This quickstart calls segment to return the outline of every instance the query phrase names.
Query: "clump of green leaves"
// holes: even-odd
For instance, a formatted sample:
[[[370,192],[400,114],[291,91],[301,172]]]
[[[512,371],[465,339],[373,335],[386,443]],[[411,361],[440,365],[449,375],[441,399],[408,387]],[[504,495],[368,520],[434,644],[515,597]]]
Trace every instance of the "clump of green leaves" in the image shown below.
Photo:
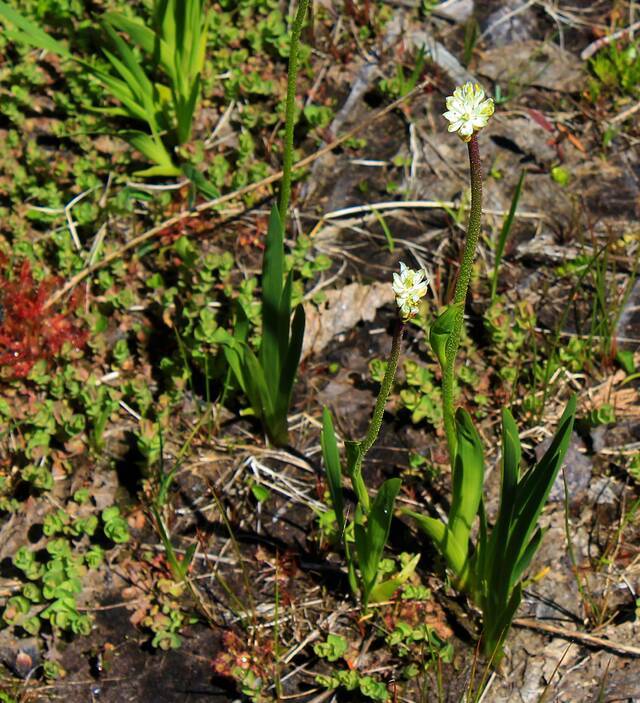
[[[574,421],[576,402],[574,397],[569,401],[551,445],[541,460],[525,474],[521,474],[521,450],[517,427],[509,411],[504,409],[502,415],[502,478],[500,511],[491,532],[482,500],[484,473],[484,453],[481,439],[467,412],[459,408],[456,415],[457,450],[453,469],[451,508],[446,522],[408,510],[403,511],[414,518],[419,526],[432,540],[444,557],[455,578],[457,587],[467,592],[483,613],[483,649],[492,660],[500,659],[502,644],[521,599],[523,576],[540,545],[544,534],[537,522],[568,448]],[[471,544],[471,530],[477,516],[480,526],[476,545]]]
[[[506,301],[498,296],[486,311],[484,317],[484,324],[491,342],[491,351],[495,360],[495,367],[499,376],[511,386],[515,386],[520,375],[523,364],[523,356],[530,345],[531,336],[536,326],[536,314],[526,301],[520,302],[512,307],[508,306]]]
[[[36,23],[28,19],[4,2],[0,2],[0,15],[8,24],[8,36],[13,40],[49,51],[80,66],[99,82],[120,105],[116,107],[99,106],[100,110],[114,116],[123,116],[146,125],[148,131],[130,130],[120,134],[155,166],[136,173],[140,176],[175,176],[181,173],[173,152],[174,148],[190,140],[193,119],[201,88],[201,73],[204,64],[207,35],[208,16],[204,9],[204,0],[155,0],[150,28],[139,18],[115,12],[107,12],[101,19],[101,26],[109,41],[109,48],[102,49],[109,68],[100,67],[75,54],[64,44],[54,39]],[[155,83],[152,77],[157,70],[164,74],[166,83]],[[125,32],[136,47],[135,52],[118,33]],[[146,64],[140,61],[137,49],[146,54]]]
[[[277,446],[286,446],[288,442],[288,426],[287,415],[302,348],[305,324],[305,314],[302,305],[298,305],[292,315],[292,303],[293,269],[284,280],[285,263],[284,244],[285,227],[291,191],[293,159],[293,134],[296,116],[295,103],[299,54],[299,40],[309,0],[301,0],[292,27],[289,62],[283,159],[283,174],[278,205],[274,204],[270,215],[263,261],[261,318],[262,326],[259,353],[255,354],[248,344],[249,322],[240,308],[233,341],[225,347],[226,358],[238,384],[249,400],[254,413],[261,421],[269,440]]]
[[[86,492],[81,490],[74,495],[72,510],[58,510],[45,516],[43,531],[46,536],[51,538],[42,552],[36,553],[27,546],[18,549],[12,560],[15,567],[21,571],[25,579],[20,594],[8,599],[2,617],[4,622],[21,632],[36,635],[45,620],[54,632],[68,632],[88,636],[92,626],[91,617],[78,609],[78,599],[83,589],[83,579],[89,570],[98,568],[104,560],[104,550],[97,544],[91,542],[101,524],[103,535],[117,544],[129,540],[128,527],[115,505],[102,511],[101,522],[91,510]]]
[[[305,323],[305,317],[302,305],[297,306],[291,320],[292,270],[283,281],[284,255],[284,229],[277,206],[275,204],[271,212],[263,265],[261,318],[262,326],[260,346],[257,356],[248,345],[249,321],[242,309],[238,308],[238,318],[234,332],[234,338],[225,348],[226,359],[240,387],[249,400],[254,413],[262,422],[267,436],[275,445],[284,446],[288,443],[287,415],[302,348]]]
[[[349,582],[353,595],[359,598],[365,610],[369,603],[388,599],[414,572],[419,559],[419,554],[407,562],[400,571],[388,577],[383,558],[383,553],[389,534],[396,496],[400,489],[400,478],[386,479],[372,500],[362,477],[363,442],[345,441],[346,453],[345,473],[350,479],[357,501],[353,519],[349,522],[345,513],[345,501],[342,485],[343,470],[330,411],[326,407],[323,411],[323,423],[321,442],[326,473],[335,517],[347,564]]]
[[[341,688],[351,691],[357,691],[366,698],[376,701],[389,701],[389,696],[386,684],[370,676],[361,674],[355,669],[333,670],[329,675],[320,674],[316,676],[316,683],[330,690]],[[348,650],[348,642],[344,637],[330,633],[325,642],[321,642],[314,645],[314,651],[317,656],[333,664],[342,659]]]
[[[426,54],[425,47],[422,45],[410,62],[412,67],[411,71],[407,75],[402,64],[397,63],[395,73],[391,78],[385,78],[380,81],[380,88],[382,92],[394,98],[398,98],[403,97],[409,93],[415,88],[419,81],[424,69],[426,61]]]
[[[612,42],[598,51],[594,57],[589,60],[589,67],[594,76],[589,81],[589,91],[591,99],[596,101],[602,96],[612,96],[616,98],[622,96],[637,97],[640,93],[640,43],[635,40],[624,45],[618,42]]]

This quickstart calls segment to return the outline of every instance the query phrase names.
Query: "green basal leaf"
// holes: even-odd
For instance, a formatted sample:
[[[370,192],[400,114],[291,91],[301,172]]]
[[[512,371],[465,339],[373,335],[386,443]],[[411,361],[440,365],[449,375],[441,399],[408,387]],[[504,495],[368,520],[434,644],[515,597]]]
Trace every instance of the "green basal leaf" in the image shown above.
[[[246,394],[257,417],[263,420],[266,426],[273,415],[273,408],[270,395],[263,370],[257,358],[251,349],[247,347],[244,354],[245,368],[243,371],[244,379],[246,386]]]
[[[466,551],[473,522],[477,514],[482,497],[484,474],[484,463],[482,442],[468,413],[461,408],[456,412],[457,450],[453,474],[452,501],[448,519],[448,526],[453,534],[456,541]]]
[[[174,102],[177,121],[177,127],[178,143],[181,144],[188,142],[191,137],[191,132],[196,104],[200,94],[201,84],[199,76],[197,76],[194,81],[189,94],[184,98],[178,97],[174,97]]]
[[[345,440],[346,460],[346,472],[350,479],[358,500],[358,507],[365,516],[369,512],[370,501],[368,492],[362,476],[362,465],[363,455],[361,443],[357,441]]]
[[[153,30],[145,25],[140,19],[126,16],[116,12],[108,12],[101,16],[101,21],[106,25],[123,32],[129,35],[133,42],[149,55],[154,57],[159,53],[159,63],[165,73],[173,80],[173,58],[169,47]]]
[[[537,552],[546,531],[538,528],[522,553],[515,567],[511,576],[511,583],[514,584],[518,583],[529,566],[531,561]]]
[[[302,348],[305,325],[305,314],[303,306],[299,304],[294,313],[291,328],[290,342],[282,362],[282,367],[279,372],[279,378],[280,384],[275,402],[276,413],[282,418],[286,427],[286,419],[291,400],[294,383],[299,364]]]
[[[518,486],[508,544],[505,554],[505,567],[511,575],[511,586],[515,583],[514,576],[518,562],[522,559],[528,548],[530,538],[560,468],[569,445],[575,417],[576,401],[575,396],[570,399],[564,412],[551,445],[541,461],[521,480]]]
[[[502,473],[501,496],[499,514],[488,544],[488,550],[485,563],[481,565],[480,572],[486,580],[488,590],[493,592],[495,598],[499,600],[505,598],[510,580],[504,578],[505,567],[512,571],[509,565],[505,566],[504,553],[507,547],[513,512],[515,505],[520,472],[521,448],[518,430],[512,415],[508,409],[504,409],[502,413]],[[485,573],[486,568],[490,573]]]
[[[495,664],[499,662],[503,654],[502,649],[502,645],[507,635],[514,616],[521,601],[522,593],[520,585],[516,585],[507,603],[499,611],[483,610],[483,624],[482,645],[485,656],[489,657],[491,662]]]
[[[359,462],[362,456],[362,454],[360,442],[351,440],[345,440],[345,444],[347,467],[347,473],[350,477],[355,467]]]
[[[201,172],[196,169],[193,165],[186,163],[182,163],[181,166],[182,173],[188,178],[198,191],[202,193],[207,199],[215,199],[219,194],[219,190],[214,187]]]
[[[421,530],[431,539],[447,562],[447,565],[455,575],[457,581],[460,583],[466,581],[467,563],[467,549],[457,542],[451,531],[441,520],[435,519],[407,509],[403,509],[402,514],[406,515],[415,520]]]
[[[187,575],[196,551],[198,545],[197,542],[188,547],[180,564],[181,566],[182,576],[184,579]]]
[[[400,488],[401,482],[397,477],[384,482],[371,506],[367,521],[366,528],[359,524],[355,524],[355,539],[357,556],[362,578],[363,594],[363,605],[367,606],[371,591],[375,584],[378,574],[378,568],[388,536],[392,519],[395,500]]]
[[[283,289],[284,263],[284,229],[276,204],[274,204],[270,215],[263,261],[262,292],[262,321],[263,325],[260,349],[260,359],[263,370],[274,400],[280,385],[280,374],[282,358],[280,353],[281,343],[279,338],[280,324],[280,312]]]

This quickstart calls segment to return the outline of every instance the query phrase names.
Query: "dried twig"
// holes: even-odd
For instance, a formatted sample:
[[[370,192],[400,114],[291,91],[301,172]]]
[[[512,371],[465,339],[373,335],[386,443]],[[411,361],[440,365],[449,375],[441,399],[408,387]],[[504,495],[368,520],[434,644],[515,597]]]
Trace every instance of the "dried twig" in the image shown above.
[[[587,60],[597,52],[601,48],[620,38],[626,37],[630,37],[635,30],[640,29],[640,20],[623,29],[617,31],[612,34],[600,38],[590,44],[581,52],[580,57],[583,60]]]
[[[536,630],[561,637],[571,640],[576,640],[588,646],[597,647],[615,652],[624,656],[636,656],[640,657],[640,647],[620,643],[601,637],[596,636],[581,632],[577,630],[568,629],[526,618],[517,618],[513,620],[513,625],[525,628]]]

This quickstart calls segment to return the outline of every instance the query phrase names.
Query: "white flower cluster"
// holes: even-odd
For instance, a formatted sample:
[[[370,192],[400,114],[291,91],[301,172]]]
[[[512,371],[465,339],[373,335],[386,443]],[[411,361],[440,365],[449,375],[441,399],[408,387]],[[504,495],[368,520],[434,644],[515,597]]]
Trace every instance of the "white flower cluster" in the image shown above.
[[[400,273],[393,273],[393,290],[396,297],[396,301],[401,313],[403,320],[406,321],[417,314],[419,300],[426,295],[429,281],[424,270],[414,270],[410,269],[402,262],[400,262]]]
[[[494,112],[494,101],[490,98],[486,98],[483,90],[478,84],[468,83],[455,89],[452,96],[447,97],[446,102],[447,111],[442,115],[451,123],[448,127],[448,132],[458,132],[459,137],[466,142],[470,141],[473,134],[487,125],[489,119]]]

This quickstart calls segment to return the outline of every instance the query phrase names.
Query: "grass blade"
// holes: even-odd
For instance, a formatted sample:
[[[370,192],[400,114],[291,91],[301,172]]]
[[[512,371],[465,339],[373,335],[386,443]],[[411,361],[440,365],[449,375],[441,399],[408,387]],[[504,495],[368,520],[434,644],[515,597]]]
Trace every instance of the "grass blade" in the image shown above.
[[[499,271],[507,239],[511,229],[520,198],[526,172],[522,169],[519,180],[513,195],[509,211],[503,223],[496,247],[495,256],[494,269],[491,282],[491,293],[490,297],[491,303],[495,300],[497,289]]]

